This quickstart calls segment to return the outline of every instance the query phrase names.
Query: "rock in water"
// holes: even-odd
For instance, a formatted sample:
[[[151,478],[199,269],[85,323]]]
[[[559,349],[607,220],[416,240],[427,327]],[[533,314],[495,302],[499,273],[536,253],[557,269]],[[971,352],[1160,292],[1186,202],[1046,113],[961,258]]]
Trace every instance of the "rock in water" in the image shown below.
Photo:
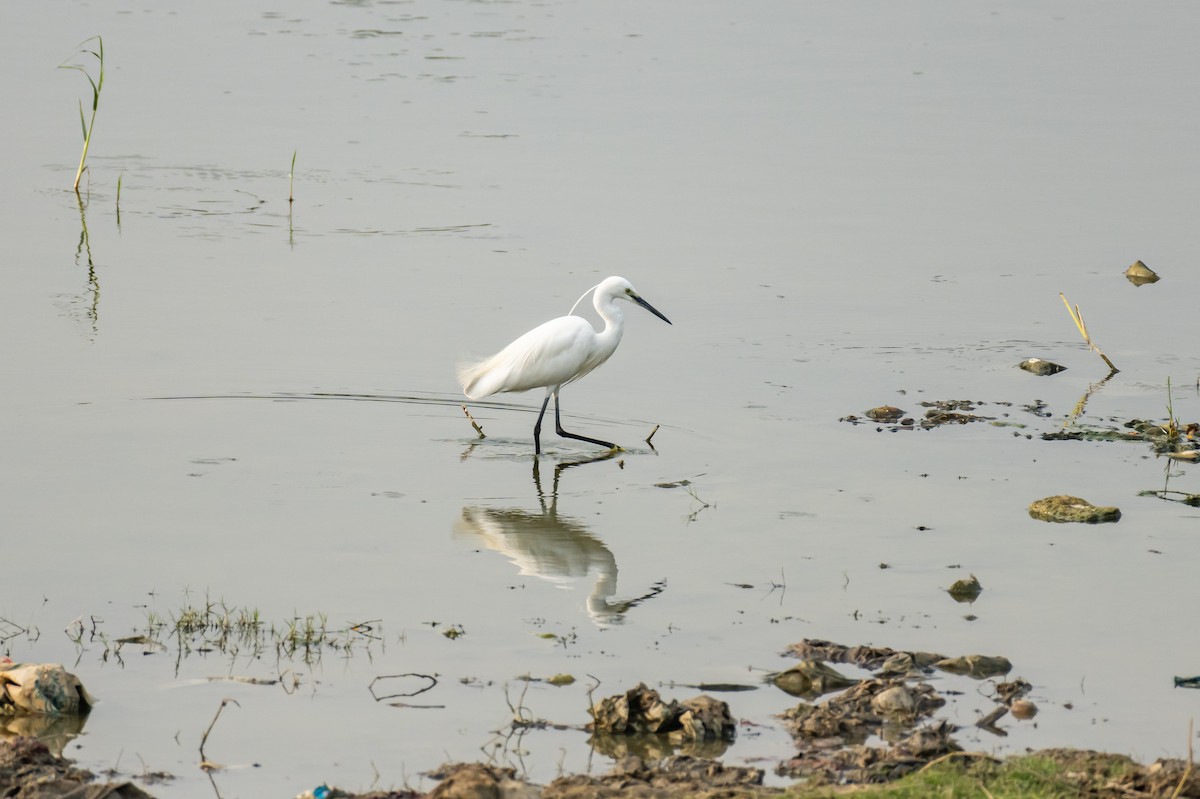
[[[1119,521],[1121,514],[1119,508],[1110,506],[1096,506],[1081,498],[1065,495],[1058,495],[1037,500],[1030,505],[1028,511],[1030,516],[1043,521],[1056,522],[1102,523]]]

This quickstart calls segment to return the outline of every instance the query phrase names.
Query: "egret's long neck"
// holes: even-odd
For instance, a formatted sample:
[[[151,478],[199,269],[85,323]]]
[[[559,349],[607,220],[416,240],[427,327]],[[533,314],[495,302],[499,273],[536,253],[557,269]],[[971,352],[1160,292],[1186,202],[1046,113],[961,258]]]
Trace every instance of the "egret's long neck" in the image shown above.
[[[597,334],[597,341],[601,349],[610,354],[614,351],[622,338],[624,325],[623,312],[616,301],[611,298],[603,298],[596,296],[593,302],[595,309],[605,322],[605,328]]]

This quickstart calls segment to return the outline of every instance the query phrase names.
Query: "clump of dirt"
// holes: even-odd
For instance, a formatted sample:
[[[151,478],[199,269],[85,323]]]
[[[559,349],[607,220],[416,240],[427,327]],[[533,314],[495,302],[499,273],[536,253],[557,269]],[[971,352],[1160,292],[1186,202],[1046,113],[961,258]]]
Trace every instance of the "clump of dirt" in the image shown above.
[[[445,765],[427,776],[442,780],[428,795],[430,799],[495,799],[536,795],[533,786],[517,780],[515,768],[490,766],[476,763]]]
[[[702,694],[683,701],[664,701],[657,692],[642,683],[626,692],[602,699],[591,708],[592,721],[585,728],[592,733],[591,744],[597,751],[619,761],[631,755],[656,760],[664,757],[681,748],[685,754],[701,757],[714,757],[722,755],[736,734],[736,722],[727,703]]]
[[[70,761],[55,755],[40,741],[26,736],[0,742],[0,796],[16,799],[107,799],[151,799],[150,795],[128,782],[97,783],[95,774],[72,765]]]
[[[600,777],[577,775],[556,779],[542,790],[542,799],[644,799],[663,797],[691,797],[733,799],[740,797],[767,797],[783,793],[780,789],[762,787],[764,772],[759,768],[727,766],[715,761],[682,756],[677,756],[649,766],[639,758],[631,757],[618,762],[608,775]]]
[[[1083,750],[1057,748],[1034,752],[1032,756],[1050,760],[1065,769],[1066,776],[1078,786],[1081,794],[1102,797],[1200,797],[1200,771],[1182,759],[1159,759],[1146,767],[1124,755]]]
[[[320,785],[319,795],[327,799],[619,799],[774,799],[784,794],[805,796],[803,785],[788,789],[764,787],[762,769],[726,765],[712,760],[677,755],[652,764],[637,757],[624,757],[604,776],[566,775],[543,787],[518,778],[515,769],[477,763],[448,764],[426,775],[441,782],[427,794],[409,789],[372,791],[356,794]],[[1125,756],[1082,750],[1055,749],[1036,752],[1004,763],[982,753],[964,753],[953,757],[979,785],[986,786],[1004,769],[1026,770],[1022,762],[1033,758],[1052,761],[1062,770],[1047,777],[1028,769],[1033,778],[1098,799],[1148,799],[1167,796],[1200,798],[1200,772],[1181,759],[1161,759],[1145,767]],[[89,771],[79,769],[30,737],[0,741],[0,796],[16,799],[153,799],[131,783],[98,783]],[[949,724],[941,723],[919,729],[892,744],[888,757],[869,746],[827,751],[828,772],[878,781],[904,775],[931,759],[931,753],[946,748]]]

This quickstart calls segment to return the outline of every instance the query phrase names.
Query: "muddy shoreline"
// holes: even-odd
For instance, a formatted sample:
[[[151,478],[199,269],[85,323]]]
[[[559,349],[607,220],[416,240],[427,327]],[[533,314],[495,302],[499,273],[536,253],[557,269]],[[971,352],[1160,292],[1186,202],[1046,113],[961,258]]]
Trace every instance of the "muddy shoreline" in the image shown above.
[[[823,796],[845,791],[845,786],[821,781],[799,782],[788,788],[762,786],[762,769],[726,766],[716,761],[677,755],[651,765],[631,755],[618,762],[604,776],[566,775],[542,786],[519,779],[515,770],[478,763],[448,764],[426,774],[440,783],[427,793],[405,788],[353,793],[323,785],[299,795],[306,799],[495,799],[606,799],[613,797],[726,797]],[[1068,792],[1097,797],[1200,797],[1200,777],[1189,762],[1178,759],[1159,760],[1144,766],[1126,756],[1071,749],[1051,749],[1002,760],[981,752],[959,752],[929,764],[929,768],[965,775],[983,786],[1001,778],[1005,769],[1023,769],[1027,763],[1051,763],[1058,769],[1046,779],[1046,794]],[[22,737],[0,743],[0,793],[16,799],[154,799],[153,786],[139,787],[133,778],[110,772],[100,775],[76,767],[70,760],[53,754],[45,745],[32,738]],[[1034,790],[1025,796],[1041,795]]]

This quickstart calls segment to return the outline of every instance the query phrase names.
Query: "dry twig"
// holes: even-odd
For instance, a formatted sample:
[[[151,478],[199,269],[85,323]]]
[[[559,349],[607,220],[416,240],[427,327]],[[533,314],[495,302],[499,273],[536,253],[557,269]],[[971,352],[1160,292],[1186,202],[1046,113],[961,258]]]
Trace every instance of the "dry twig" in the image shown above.
[[[1178,799],[1187,782],[1193,768],[1193,741],[1194,719],[1190,719],[1188,731],[1188,763],[1179,783],[1171,796],[1171,799]]]
[[[1069,303],[1064,294],[1060,291],[1060,297],[1066,306],[1069,313],[1077,328],[1090,349],[1094,351],[1101,357],[1111,370],[1110,375],[1118,372],[1119,370],[1107,356],[1093,342],[1088,332],[1080,311],[1078,305],[1073,306]]]
[[[462,404],[461,407],[464,413],[477,433],[480,439],[484,439],[486,437],[482,428],[473,417],[465,404]]]
[[[206,771],[221,768],[218,765],[207,760],[204,751],[204,747],[208,737],[216,723],[224,707],[230,703],[241,706],[236,700],[231,698],[223,698],[212,721],[202,736],[199,747],[199,752],[201,760],[200,767]]]

